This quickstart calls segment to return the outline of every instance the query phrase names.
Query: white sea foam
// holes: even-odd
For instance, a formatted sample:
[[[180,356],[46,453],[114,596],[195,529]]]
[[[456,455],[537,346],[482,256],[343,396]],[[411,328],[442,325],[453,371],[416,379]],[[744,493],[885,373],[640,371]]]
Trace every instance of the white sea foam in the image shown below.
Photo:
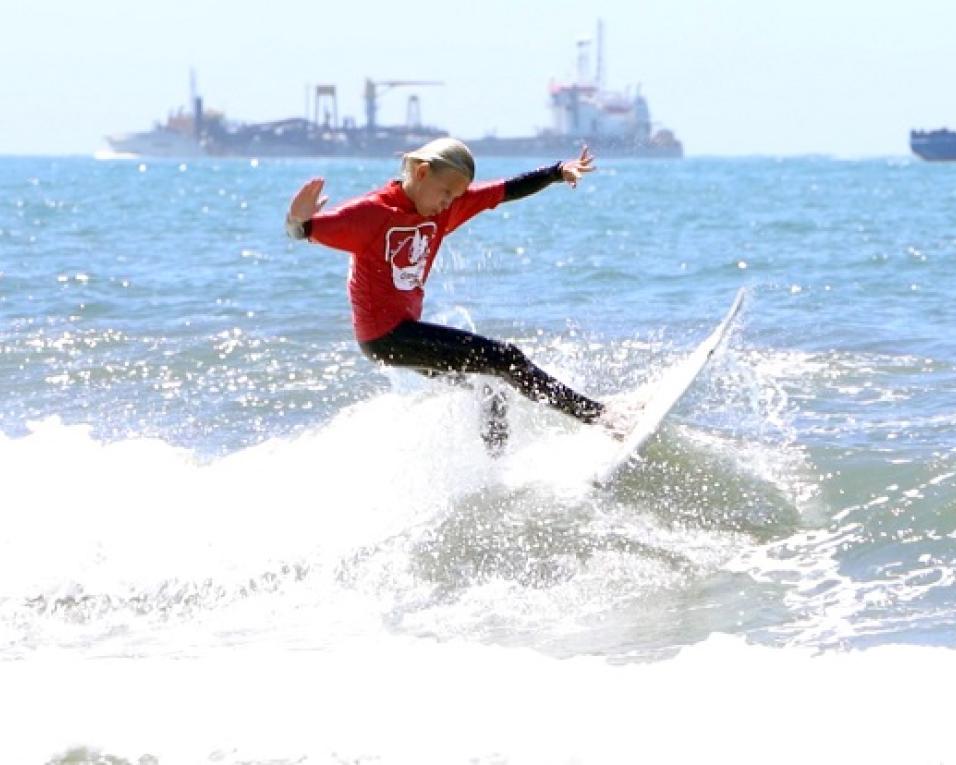
[[[1,537],[0,579],[7,594],[22,593],[25,586],[42,589],[66,578],[81,578],[88,584],[101,577],[120,576],[126,581],[144,582],[170,575],[195,578],[232,572],[241,577],[257,572],[267,561],[297,559],[320,551],[334,553],[374,541],[425,520],[455,494],[471,489],[469,467],[482,455],[476,443],[455,444],[455,433],[449,435],[442,453],[430,441],[435,425],[456,402],[442,397],[413,400],[386,395],[343,412],[325,427],[292,440],[274,440],[203,465],[189,452],[157,440],[134,439],[105,444],[93,439],[85,426],[63,426],[56,418],[31,425],[32,434],[23,438],[0,437],[0,460],[4,473],[5,530]]]
[[[131,153],[118,152],[108,148],[102,148],[94,151],[92,157],[96,160],[101,161],[124,160],[134,160],[139,159],[139,155]]]
[[[268,646],[218,651],[188,659],[79,660],[55,650],[24,661],[0,665],[0,719],[5,723],[0,752],[4,762],[45,762],[79,747],[136,761],[149,754],[164,765],[183,763],[489,763],[689,763],[693,762],[778,763],[956,763],[948,700],[956,675],[956,655],[951,650],[892,646],[860,652],[814,656],[804,650],[755,647],[733,638],[716,636],[664,662],[612,666],[600,658],[551,659],[527,650],[383,637],[354,641],[346,648],[325,652],[284,651]]]
[[[547,642],[578,631],[606,611],[713,570],[747,542],[732,530],[671,529],[667,519],[590,485],[591,459],[599,449],[616,449],[615,443],[597,430],[569,426],[565,419],[518,400],[512,402],[512,440],[502,459],[489,458],[476,434],[480,407],[473,392],[456,389],[416,389],[415,384],[347,408],[323,426],[292,439],[270,441],[208,463],[159,440],[138,439],[101,444],[83,426],[66,426],[54,419],[35,424],[25,438],[0,437],[0,462],[4,467],[5,526],[0,538],[0,603],[0,627],[13,654],[20,655],[39,645],[77,644],[105,656],[134,650],[178,651],[215,642],[215,633],[260,634],[264,624],[288,641],[325,645],[357,630],[376,630],[380,618],[416,633],[501,637],[513,629],[521,642]],[[707,512],[704,495],[671,493],[687,515]],[[297,636],[303,624],[310,625],[309,639]]]
[[[293,439],[274,440],[208,463],[160,441],[140,439],[101,444],[84,428],[45,420],[24,438],[0,438],[5,490],[0,559],[0,719],[13,733],[0,739],[0,760],[45,762],[75,747],[136,759],[149,753],[165,763],[223,762],[577,763],[730,761],[741,762],[956,762],[942,702],[956,670],[952,652],[903,646],[815,656],[799,646],[839,643],[866,606],[859,595],[879,596],[878,582],[865,592],[840,571],[841,536],[803,530],[769,545],[755,544],[744,529],[749,510],[733,493],[780,493],[783,515],[812,508],[812,472],[800,450],[750,445],[687,425],[668,427],[648,459],[614,491],[597,491],[576,477],[581,457],[608,439],[515,401],[513,443],[499,461],[488,457],[475,433],[478,405],[470,391],[421,389],[411,385],[349,407],[323,426]],[[799,581],[782,599],[797,613],[818,605],[823,611],[794,626],[793,647],[775,650],[715,636],[653,664],[626,663],[653,645],[673,651],[767,607],[754,593],[734,599],[742,580],[707,577],[724,572],[768,584]],[[910,581],[913,594],[940,585]],[[771,513],[751,520],[782,528]]]

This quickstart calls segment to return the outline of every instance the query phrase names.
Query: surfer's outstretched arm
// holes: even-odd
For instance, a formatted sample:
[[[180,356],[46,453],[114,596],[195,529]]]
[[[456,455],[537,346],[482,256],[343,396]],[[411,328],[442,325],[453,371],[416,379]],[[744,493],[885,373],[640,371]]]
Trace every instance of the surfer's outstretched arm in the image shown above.
[[[505,181],[503,201],[512,201],[526,197],[539,191],[555,182],[566,182],[574,188],[583,175],[596,169],[593,163],[594,159],[587,146],[584,146],[579,157],[536,169],[511,178]]]

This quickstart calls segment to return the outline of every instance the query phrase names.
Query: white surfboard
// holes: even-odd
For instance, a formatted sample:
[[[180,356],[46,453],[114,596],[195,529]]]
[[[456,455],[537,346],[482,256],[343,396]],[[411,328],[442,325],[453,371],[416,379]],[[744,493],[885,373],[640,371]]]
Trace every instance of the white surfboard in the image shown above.
[[[727,335],[730,327],[741,306],[745,291],[742,287],[737,293],[731,307],[716,329],[688,356],[668,367],[659,379],[651,385],[643,407],[633,427],[627,434],[614,454],[595,474],[594,483],[601,485],[607,484],[630,459],[638,454],[646,442],[658,429],[664,419],[687,391]]]

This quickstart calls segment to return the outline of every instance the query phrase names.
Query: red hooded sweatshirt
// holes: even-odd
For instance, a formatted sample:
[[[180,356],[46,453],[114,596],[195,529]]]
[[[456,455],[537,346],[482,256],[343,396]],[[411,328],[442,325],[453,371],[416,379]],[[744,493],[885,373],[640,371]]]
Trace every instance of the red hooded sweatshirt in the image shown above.
[[[353,327],[358,342],[367,342],[384,336],[404,321],[421,319],[425,284],[443,238],[478,213],[496,207],[504,198],[504,180],[473,184],[442,213],[428,218],[420,215],[397,179],[383,187],[351,200],[328,212],[321,212],[312,217],[308,240],[351,253],[348,293],[352,308]]]

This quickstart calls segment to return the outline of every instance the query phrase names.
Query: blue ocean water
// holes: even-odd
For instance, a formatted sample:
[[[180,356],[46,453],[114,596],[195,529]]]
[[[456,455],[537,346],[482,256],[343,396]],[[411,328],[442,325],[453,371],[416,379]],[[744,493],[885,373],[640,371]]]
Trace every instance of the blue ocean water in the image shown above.
[[[814,757],[818,761],[956,761],[943,733],[920,738],[906,726],[935,729],[937,709],[867,706],[883,694],[935,698],[956,667],[956,302],[956,177],[950,168],[901,159],[820,159],[604,160],[576,191],[560,186],[481,215],[447,240],[428,284],[426,318],[513,340],[546,369],[599,399],[631,392],[695,347],[744,286],[746,307],[728,343],[650,445],[611,487],[595,489],[585,478],[606,437],[515,397],[511,402],[512,440],[501,459],[484,453],[475,394],[371,365],[353,342],[345,290],[348,255],[287,240],[281,226],[289,198],[305,179],[322,174],[334,203],[380,185],[397,170],[394,161],[0,159],[0,671],[10,692],[0,720],[44,708],[43,733],[24,725],[17,749],[43,761],[109,752],[167,762],[633,762],[616,699],[639,684],[646,738],[675,763],[713,755],[715,738],[683,739],[675,719],[689,709],[718,722],[742,709],[768,740],[809,701],[848,721],[893,725],[899,736]],[[478,160],[480,178],[508,176],[554,158]],[[94,715],[48,698],[63,679],[87,689]],[[182,714],[162,735],[147,720],[163,707],[149,687],[176,698]],[[736,761],[766,761],[767,749],[727,742]],[[415,720],[425,712],[448,734],[423,742]],[[694,686],[701,676],[726,684],[719,695]],[[772,753],[778,763],[811,755],[799,748]],[[249,684],[248,706],[236,702],[235,677]],[[507,690],[520,679],[533,715]],[[829,706],[837,692],[852,694],[847,708]],[[764,719],[768,695],[782,715]],[[535,731],[566,730],[546,744]],[[307,720],[326,719],[321,735]]]

